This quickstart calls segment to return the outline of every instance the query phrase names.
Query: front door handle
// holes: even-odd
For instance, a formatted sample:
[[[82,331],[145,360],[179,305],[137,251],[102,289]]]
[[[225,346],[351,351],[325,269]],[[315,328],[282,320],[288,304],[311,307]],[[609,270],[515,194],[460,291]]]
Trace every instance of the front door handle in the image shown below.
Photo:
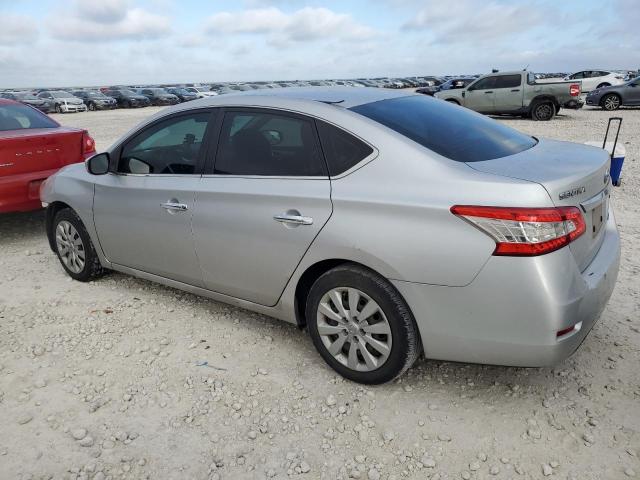
[[[495,92],[491,91],[486,91],[483,93],[487,94],[491,94]]]
[[[187,211],[188,209],[188,205],[180,203],[169,201],[171,202],[166,202],[161,204],[161,207],[169,211]]]
[[[519,89],[512,89],[511,92],[518,92],[521,90]]]
[[[313,225],[313,218],[300,215],[284,214],[280,215],[276,215],[273,217],[275,221],[285,224],[292,225]]]

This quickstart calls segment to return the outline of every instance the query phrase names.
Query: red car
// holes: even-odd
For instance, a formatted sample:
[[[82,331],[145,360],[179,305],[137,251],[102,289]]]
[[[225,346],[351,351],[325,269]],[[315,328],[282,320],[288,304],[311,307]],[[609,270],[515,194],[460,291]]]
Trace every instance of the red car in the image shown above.
[[[32,107],[12,100],[0,99],[0,213],[35,210],[41,208],[39,193],[40,184],[47,178],[66,165],[81,162],[95,153],[95,142],[86,130],[64,127],[46,115]]]

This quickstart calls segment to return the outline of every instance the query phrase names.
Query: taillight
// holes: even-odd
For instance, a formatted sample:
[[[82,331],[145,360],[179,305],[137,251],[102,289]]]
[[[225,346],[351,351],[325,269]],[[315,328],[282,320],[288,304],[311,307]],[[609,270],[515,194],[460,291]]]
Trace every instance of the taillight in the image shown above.
[[[94,139],[87,133],[89,132],[85,132],[83,133],[82,142],[82,150],[83,154],[88,154],[93,153],[96,151]]]
[[[496,243],[496,248],[493,255],[504,256],[533,256],[542,255],[556,250],[569,244],[585,232],[586,227],[583,217],[578,207],[537,208],[520,208],[477,206],[452,206],[450,212],[468,221],[494,239]]]
[[[581,89],[580,85],[578,84],[572,84],[570,87],[570,95],[572,96],[576,96],[580,95]]]

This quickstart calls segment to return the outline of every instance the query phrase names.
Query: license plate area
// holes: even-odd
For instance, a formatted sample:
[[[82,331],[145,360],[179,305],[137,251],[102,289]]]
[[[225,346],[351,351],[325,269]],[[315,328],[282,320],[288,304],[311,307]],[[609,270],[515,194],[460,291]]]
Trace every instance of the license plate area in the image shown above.
[[[604,201],[594,208],[591,213],[592,217],[592,236],[595,237],[598,235],[605,221],[606,209],[605,211],[606,201]]]

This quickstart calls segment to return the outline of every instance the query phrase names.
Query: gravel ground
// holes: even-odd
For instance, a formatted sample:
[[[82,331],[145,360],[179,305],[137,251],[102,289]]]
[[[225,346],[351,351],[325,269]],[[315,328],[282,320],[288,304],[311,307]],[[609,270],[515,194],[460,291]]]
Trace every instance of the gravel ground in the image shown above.
[[[639,209],[640,109],[620,111],[625,120],[621,137],[627,148],[623,187],[614,190],[614,204],[622,237],[623,257],[617,289],[599,322],[575,356],[554,368],[529,369],[483,366],[421,360],[400,381],[377,387],[365,387],[345,381],[333,373],[315,352],[306,332],[266,317],[116,273],[89,284],[70,281],[46,244],[42,212],[0,216],[0,479],[260,479],[264,478],[387,479],[621,479],[640,476],[640,337],[639,298],[640,220]],[[550,122],[503,119],[509,125],[535,135],[581,142],[602,137],[609,114],[596,110],[569,111]],[[63,124],[87,127],[102,149],[155,109],[57,115]]]

